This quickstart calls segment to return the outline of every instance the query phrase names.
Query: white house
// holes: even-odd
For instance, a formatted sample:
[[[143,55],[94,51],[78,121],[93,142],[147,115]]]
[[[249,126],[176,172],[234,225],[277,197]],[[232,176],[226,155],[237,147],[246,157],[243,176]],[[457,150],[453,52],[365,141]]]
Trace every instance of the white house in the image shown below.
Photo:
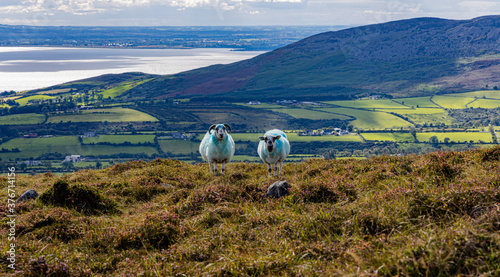
[[[61,163],[67,162],[71,162],[73,163],[81,161],[81,155],[72,155],[70,156],[66,156],[65,158]]]

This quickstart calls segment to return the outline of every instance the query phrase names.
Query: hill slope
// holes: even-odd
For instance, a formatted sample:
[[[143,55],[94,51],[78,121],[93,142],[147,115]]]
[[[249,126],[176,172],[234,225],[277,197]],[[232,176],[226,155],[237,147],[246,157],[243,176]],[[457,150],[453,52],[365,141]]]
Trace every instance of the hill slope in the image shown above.
[[[211,176],[205,164],[191,165],[173,160],[158,160],[148,163],[138,161],[121,164],[98,171],[86,170],[59,177],[49,173],[33,176],[16,176],[16,189],[18,193],[32,187],[43,194],[36,200],[17,204],[16,232],[17,266],[27,276],[64,276],[153,275],[166,276],[189,275],[232,276],[236,275],[365,276],[460,276],[499,275],[500,253],[500,148],[462,152],[437,152],[421,156],[387,157],[365,160],[311,160],[306,163],[285,165],[283,178],[291,184],[290,195],[280,199],[264,199],[267,187],[277,179],[267,177],[265,166],[257,163],[230,163],[224,176]],[[2,272],[7,272],[7,245],[2,258]],[[0,212],[5,219],[8,211],[6,202],[0,205]],[[0,229],[2,237],[6,238],[9,226]],[[7,188],[0,192],[3,199],[7,198]],[[7,177],[0,177],[0,183],[7,184]]]
[[[366,26],[319,34],[248,60],[228,65],[218,65],[169,76],[163,76],[130,90],[133,95],[162,98],[166,97],[202,95],[261,99],[272,98],[308,98],[326,96],[330,97],[345,98],[364,93],[387,93],[395,96],[431,94],[444,91],[466,91],[499,84],[496,77],[500,71],[500,16],[488,16],[469,20],[450,20],[431,18],[419,18]]]

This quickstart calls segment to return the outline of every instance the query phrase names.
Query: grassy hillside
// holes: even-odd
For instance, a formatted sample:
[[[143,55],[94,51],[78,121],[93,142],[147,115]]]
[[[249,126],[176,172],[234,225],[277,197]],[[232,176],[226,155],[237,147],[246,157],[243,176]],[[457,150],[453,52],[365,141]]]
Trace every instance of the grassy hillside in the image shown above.
[[[16,208],[16,239],[17,267],[24,275],[85,276],[134,275],[143,273],[147,276],[213,275],[218,276],[246,275],[357,276],[454,276],[498,276],[500,272],[500,188],[500,147],[491,149],[462,152],[437,152],[422,156],[386,157],[364,160],[310,160],[304,163],[288,164],[284,167],[284,175],[278,178],[267,177],[265,165],[253,163],[232,163],[227,166],[225,176],[210,176],[206,164],[192,165],[173,160],[157,160],[149,163],[138,161],[115,165],[100,171],[86,170],[59,177],[49,173],[33,176],[17,176],[16,190],[18,195],[28,189],[35,189],[43,194],[37,200],[18,204]],[[290,195],[280,199],[264,199],[266,188],[276,180],[287,180],[291,186]],[[6,261],[7,244],[2,244],[2,265]],[[0,208],[3,219],[8,210],[5,201]],[[2,224],[1,235],[6,238],[8,231],[6,224]],[[8,190],[2,189],[0,195],[5,199]],[[7,177],[0,177],[0,183],[7,184]],[[7,266],[2,266],[2,272],[7,273]]]

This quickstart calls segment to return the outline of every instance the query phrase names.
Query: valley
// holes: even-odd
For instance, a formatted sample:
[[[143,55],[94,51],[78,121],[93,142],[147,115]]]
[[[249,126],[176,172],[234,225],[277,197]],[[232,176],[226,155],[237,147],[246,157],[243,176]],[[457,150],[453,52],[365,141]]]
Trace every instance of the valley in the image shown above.
[[[20,165],[20,170],[29,173],[49,171],[56,172],[68,172],[85,168],[99,168],[136,159],[151,160],[158,158],[178,159],[191,163],[202,162],[198,146],[207,128],[215,122],[228,122],[234,127],[232,135],[237,145],[235,161],[260,161],[256,152],[259,135],[271,128],[281,128],[288,133],[292,148],[288,163],[312,159],[353,158],[366,158],[382,155],[401,155],[425,153],[437,150],[461,150],[490,147],[498,143],[497,135],[500,130],[500,90],[489,89],[460,93],[421,97],[389,98],[377,94],[355,100],[313,101],[283,100],[268,102],[253,101],[236,103],[211,101],[195,98],[175,98],[163,100],[134,100],[127,98],[127,92],[137,84],[151,81],[150,75],[130,74],[126,80],[124,76],[107,76],[92,80],[74,82],[55,87],[10,95],[0,100],[4,105],[0,119],[1,136],[0,157],[2,165]],[[78,162],[64,162],[65,156],[79,155]]]

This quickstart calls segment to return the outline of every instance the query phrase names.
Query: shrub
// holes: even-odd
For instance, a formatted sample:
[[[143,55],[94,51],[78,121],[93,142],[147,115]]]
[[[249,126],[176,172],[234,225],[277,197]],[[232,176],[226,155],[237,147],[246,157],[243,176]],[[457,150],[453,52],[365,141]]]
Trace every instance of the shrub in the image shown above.
[[[116,204],[112,201],[101,196],[96,189],[86,185],[78,184],[70,187],[66,181],[62,180],[59,180],[54,183],[53,187],[46,191],[40,196],[40,200],[44,203],[73,209],[85,214],[94,214],[116,212]]]

